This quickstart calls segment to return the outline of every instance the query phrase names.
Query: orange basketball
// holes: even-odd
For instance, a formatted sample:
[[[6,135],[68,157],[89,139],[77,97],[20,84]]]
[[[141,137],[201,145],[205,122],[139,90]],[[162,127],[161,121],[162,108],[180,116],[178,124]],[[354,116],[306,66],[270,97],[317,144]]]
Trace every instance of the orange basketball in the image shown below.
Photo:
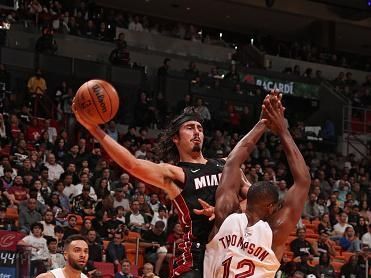
[[[82,117],[86,117],[90,121],[96,124],[103,124],[108,122],[113,119],[117,112],[119,107],[119,98],[117,92],[113,86],[109,83],[103,80],[91,80],[84,83],[78,90],[75,97],[75,104]]]

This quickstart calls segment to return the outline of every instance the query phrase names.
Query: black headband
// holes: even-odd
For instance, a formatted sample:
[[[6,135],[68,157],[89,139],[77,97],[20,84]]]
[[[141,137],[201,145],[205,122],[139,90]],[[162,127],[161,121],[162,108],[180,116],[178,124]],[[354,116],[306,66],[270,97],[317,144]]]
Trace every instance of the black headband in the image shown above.
[[[203,121],[199,113],[195,111],[194,107],[186,107],[183,113],[174,119],[171,123],[171,129],[173,134],[174,134],[179,130],[180,126],[186,122],[191,121],[196,121],[200,123],[201,125],[203,122]]]

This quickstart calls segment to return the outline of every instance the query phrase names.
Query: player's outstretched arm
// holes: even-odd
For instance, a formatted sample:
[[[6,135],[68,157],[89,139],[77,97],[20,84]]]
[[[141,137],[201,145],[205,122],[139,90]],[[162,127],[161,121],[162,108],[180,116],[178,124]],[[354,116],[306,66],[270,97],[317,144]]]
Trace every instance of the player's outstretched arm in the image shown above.
[[[214,228],[211,237],[218,231],[223,222],[230,214],[239,210],[240,206],[239,194],[241,189],[241,172],[240,168],[243,162],[247,160],[250,154],[254,149],[256,144],[266,129],[266,119],[261,119],[248,134],[243,137],[234,148],[229,155],[226,161],[221,179],[221,181],[216,193],[215,220]]]
[[[104,148],[112,159],[129,173],[139,179],[147,183],[158,187],[164,190],[168,193],[170,198],[175,198],[180,193],[180,189],[175,185],[174,180],[178,180],[182,181],[184,178],[184,172],[178,167],[168,164],[158,164],[145,160],[138,159],[130,153],[131,152],[122,146],[109,136],[97,125],[90,123],[88,119],[84,119],[76,108],[74,103],[72,107],[77,120],[95,137]]]
[[[308,169],[304,159],[287,128],[284,119],[284,110],[280,102],[276,97],[272,97],[269,102],[265,102],[263,106],[263,110],[271,124],[272,129],[279,137],[288,161],[289,167],[294,179],[294,183],[287,193],[283,202],[281,209],[275,213],[269,222],[273,232],[273,245],[272,247],[274,251],[285,243],[290,233],[295,227],[301,216],[304,205],[307,198],[311,181]]]

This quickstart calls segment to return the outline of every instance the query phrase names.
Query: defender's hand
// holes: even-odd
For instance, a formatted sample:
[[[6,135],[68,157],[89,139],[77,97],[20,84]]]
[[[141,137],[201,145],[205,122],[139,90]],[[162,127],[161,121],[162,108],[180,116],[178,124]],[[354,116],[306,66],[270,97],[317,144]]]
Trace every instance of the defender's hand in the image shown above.
[[[214,207],[208,204],[208,203],[201,199],[198,199],[198,202],[201,204],[202,208],[203,209],[193,209],[193,212],[198,215],[203,215],[209,217],[209,221],[212,221],[215,217],[214,211]]]

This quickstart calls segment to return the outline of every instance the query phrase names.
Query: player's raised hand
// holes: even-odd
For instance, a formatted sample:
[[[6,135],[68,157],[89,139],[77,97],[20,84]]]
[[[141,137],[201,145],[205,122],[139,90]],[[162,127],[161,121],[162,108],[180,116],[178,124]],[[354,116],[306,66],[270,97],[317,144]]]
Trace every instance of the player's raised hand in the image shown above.
[[[262,108],[263,108],[263,112],[267,117],[268,120],[270,124],[270,127],[274,133],[279,134],[285,130],[286,129],[286,125],[284,115],[285,108],[283,107],[281,102],[276,95],[267,99],[265,99]]]
[[[203,215],[209,217],[209,221],[212,221],[215,217],[214,211],[214,207],[209,204],[203,200],[202,199],[198,199],[198,201],[202,207],[202,209],[193,209],[193,212],[198,215]]]
[[[81,116],[81,115],[78,109],[74,99],[72,103],[72,110],[78,122],[88,130],[95,127],[97,125],[95,125],[88,120]]]

